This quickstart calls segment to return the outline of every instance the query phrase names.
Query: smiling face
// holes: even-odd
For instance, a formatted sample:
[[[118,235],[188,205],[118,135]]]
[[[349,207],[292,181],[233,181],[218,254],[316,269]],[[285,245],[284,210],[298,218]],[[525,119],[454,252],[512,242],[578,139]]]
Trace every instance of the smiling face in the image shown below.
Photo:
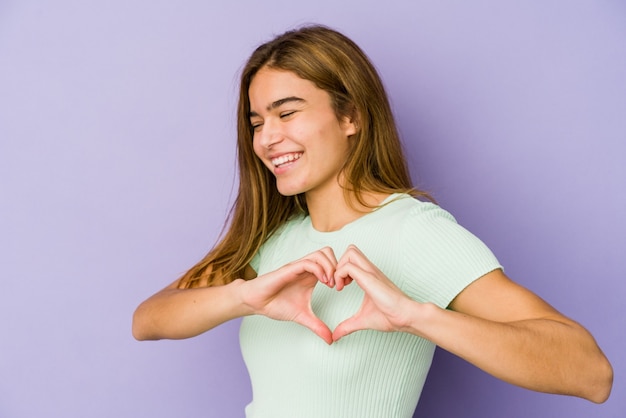
[[[283,195],[288,196],[305,193],[308,199],[314,196],[331,196],[340,189],[339,175],[348,155],[350,136],[356,133],[356,126],[347,117],[339,121],[333,107],[329,94],[310,81],[301,78],[291,72],[264,67],[256,73],[249,87],[250,113],[250,122],[253,128],[253,146],[255,153],[276,178],[277,189]]]

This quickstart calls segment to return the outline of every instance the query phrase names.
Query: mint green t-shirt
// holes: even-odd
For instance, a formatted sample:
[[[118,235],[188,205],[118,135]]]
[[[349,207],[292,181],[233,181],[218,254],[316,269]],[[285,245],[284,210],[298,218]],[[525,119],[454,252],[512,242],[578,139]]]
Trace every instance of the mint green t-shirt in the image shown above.
[[[310,330],[296,323],[274,320],[258,315],[243,318],[240,332],[241,350],[252,381],[253,400],[246,408],[247,418],[389,418],[412,417],[430,367],[435,347],[433,343],[411,334],[398,332],[387,333],[370,330],[358,331],[329,346]],[[451,215],[434,204],[422,202],[403,194],[395,194],[386,199],[378,209],[332,232],[320,232],[314,229],[308,216],[296,217],[280,228],[262,247],[251,263],[258,275],[270,272],[325,246],[331,246],[338,260],[350,244],[356,245],[388,278],[413,299],[424,302],[432,302],[444,308],[470,283],[500,266],[493,254],[479,239],[457,224]],[[359,310],[364,293],[354,281],[340,292],[319,283],[313,291],[312,305],[314,313],[332,329]]]

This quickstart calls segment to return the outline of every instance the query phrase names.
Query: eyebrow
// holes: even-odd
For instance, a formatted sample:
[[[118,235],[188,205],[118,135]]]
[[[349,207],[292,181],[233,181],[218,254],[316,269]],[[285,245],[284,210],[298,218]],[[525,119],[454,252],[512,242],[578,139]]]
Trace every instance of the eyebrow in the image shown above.
[[[293,102],[298,102],[302,103],[307,101],[303,99],[295,96],[290,96],[275,101],[266,107],[266,110],[269,111],[277,108],[281,106],[286,103]],[[249,113],[249,117],[254,117],[259,116],[258,113],[254,112],[255,111],[250,111]]]

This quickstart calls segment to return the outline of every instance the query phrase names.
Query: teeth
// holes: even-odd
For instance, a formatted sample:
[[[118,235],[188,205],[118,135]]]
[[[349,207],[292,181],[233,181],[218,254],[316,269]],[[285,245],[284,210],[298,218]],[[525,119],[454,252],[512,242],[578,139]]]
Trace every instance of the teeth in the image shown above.
[[[277,158],[275,158],[271,160],[272,164],[276,167],[296,160],[300,158],[302,154],[303,153],[296,153],[294,154],[286,154]]]

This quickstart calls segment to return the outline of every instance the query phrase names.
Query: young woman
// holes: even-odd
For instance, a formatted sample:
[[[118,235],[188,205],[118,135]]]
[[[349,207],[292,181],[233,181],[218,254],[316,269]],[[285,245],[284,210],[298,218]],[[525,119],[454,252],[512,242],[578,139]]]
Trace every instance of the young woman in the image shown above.
[[[238,149],[240,184],[228,231],[208,255],[181,278],[140,304],[134,315],[133,334],[137,339],[186,338],[198,335],[230,319],[244,317],[240,336],[243,355],[252,381],[253,399],[246,409],[247,417],[412,417],[437,344],[501,379],[534,390],[579,396],[595,402],[607,400],[612,384],[612,368],[592,337],[582,326],[560,314],[537,296],[507,278],[492,253],[478,239],[457,224],[449,214],[431,202],[425,193],[413,189],[384,87],[372,65],[358,46],[338,32],[314,25],[286,33],[256,49],[242,72],[238,113]]]

